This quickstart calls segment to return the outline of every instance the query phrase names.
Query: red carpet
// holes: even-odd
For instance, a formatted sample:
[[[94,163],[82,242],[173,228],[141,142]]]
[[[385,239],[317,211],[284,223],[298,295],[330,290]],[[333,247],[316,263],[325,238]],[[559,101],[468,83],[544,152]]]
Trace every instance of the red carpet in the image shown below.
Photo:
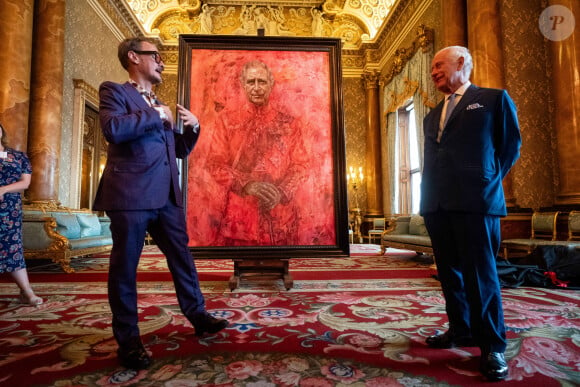
[[[295,280],[293,289],[285,292],[281,281],[245,281],[233,292],[229,291],[227,281],[234,267],[229,260],[199,260],[197,264],[208,308],[214,315],[229,318],[231,326],[218,334],[200,339],[194,336],[190,325],[180,313],[162,255],[152,247],[146,248],[140,268],[140,326],[144,341],[154,358],[152,369],[138,372],[128,371],[118,366],[115,355],[116,345],[111,335],[106,289],[107,260],[104,256],[74,260],[75,274],[63,274],[52,264],[29,265],[30,276],[36,290],[47,301],[37,309],[16,304],[17,287],[4,276],[0,285],[0,384],[8,386],[106,386],[110,385],[171,386],[464,386],[490,385],[478,374],[478,349],[431,350],[424,343],[425,337],[445,327],[444,301],[429,258],[390,249],[385,256],[379,256],[377,246],[355,245],[355,256],[343,259],[296,259],[291,261],[291,272]],[[509,379],[501,386],[570,386],[580,384],[580,292],[557,289],[520,288],[503,290],[509,344],[506,356],[511,367]]]

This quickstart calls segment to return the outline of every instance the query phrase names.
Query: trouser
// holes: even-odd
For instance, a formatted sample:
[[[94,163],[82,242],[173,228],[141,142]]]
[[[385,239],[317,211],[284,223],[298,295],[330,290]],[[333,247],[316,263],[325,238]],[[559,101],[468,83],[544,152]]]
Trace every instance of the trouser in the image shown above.
[[[506,347],[505,329],[500,287],[496,265],[496,258],[500,243],[500,220],[498,216],[444,211],[440,210],[434,213],[424,214],[425,223],[431,239],[439,277],[445,299],[450,333],[459,337],[473,337],[484,353],[493,352],[504,352]]]
[[[198,315],[205,312],[205,302],[199,286],[198,276],[192,256],[187,246],[188,238],[183,208],[178,207],[169,200],[163,208],[151,210],[119,211],[106,211],[110,218],[113,246],[110,257],[108,284],[109,302],[113,316],[112,323],[114,336],[119,344],[122,345],[139,336],[137,305],[137,286],[136,282],[137,268],[142,251],[145,237],[147,231],[164,254],[173,279],[180,308],[186,317],[191,321]]]

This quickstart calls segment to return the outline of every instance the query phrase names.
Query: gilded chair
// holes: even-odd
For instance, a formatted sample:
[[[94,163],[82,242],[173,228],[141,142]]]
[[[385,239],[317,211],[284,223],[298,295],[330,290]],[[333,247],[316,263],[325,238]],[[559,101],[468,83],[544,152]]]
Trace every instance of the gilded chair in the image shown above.
[[[378,238],[378,244],[381,244],[381,237],[383,233],[385,230],[385,218],[374,218],[373,221],[373,228],[368,231],[369,243],[373,243],[375,238]]]
[[[508,259],[510,253],[515,252],[526,255],[531,253],[538,245],[546,243],[548,241],[555,241],[557,237],[557,220],[559,213],[558,211],[554,212],[534,212],[531,221],[531,234],[530,238],[509,239],[502,241],[501,248],[503,251],[503,258]]]
[[[571,211],[568,216],[568,241],[580,241],[580,211]]]

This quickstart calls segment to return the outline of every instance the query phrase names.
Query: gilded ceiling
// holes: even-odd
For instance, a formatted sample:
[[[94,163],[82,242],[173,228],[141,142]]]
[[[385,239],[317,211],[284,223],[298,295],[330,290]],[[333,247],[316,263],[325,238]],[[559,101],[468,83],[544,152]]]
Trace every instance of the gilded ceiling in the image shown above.
[[[344,77],[358,77],[367,72],[375,73],[378,69],[385,68],[385,61],[396,60],[398,55],[397,47],[401,47],[400,37],[412,33],[408,28],[414,28],[414,18],[427,10],[433,0],[260,0],[256,1],[234,0],[87,0],[120,40],[128,36],[140,35],[158,39],[168,73],[176,73],[178,64],[178,38],[180,34],[249,35],[313,37],[339,38],[342,43],[342,68]],[[424,40],[430,32],[421,25],[415,33],[417,40]],[[423,44],[418,41],[413,46]]]
[[[165,46],[177,45],[179,33],[256,35],[261,28],[265,35],[335,37],[342,39],[344,49],[359,49],[363,43],[371,43],[377,36],[395,1],[395,0],[280,0],[259,1],[224,0],[118,0],[117,6],[124,7],[145,35],[159,38]]]

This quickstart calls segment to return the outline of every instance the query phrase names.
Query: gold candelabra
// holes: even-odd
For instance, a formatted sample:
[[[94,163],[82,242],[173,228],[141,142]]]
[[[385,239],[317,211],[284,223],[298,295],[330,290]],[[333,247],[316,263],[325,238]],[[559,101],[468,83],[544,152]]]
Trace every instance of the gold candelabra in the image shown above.
[[[362,237],[360,227],[362,223],[362,214],[361,209],[359,203],[358,189],[362,184],[364,179],[363,168],[359,167],[357,172],[351,165],[347,174],[347,183],[352,189],[354,200],[354,207],[350,211],[352,215],[353,219],[353,232],[354,240],[362,244]]]

